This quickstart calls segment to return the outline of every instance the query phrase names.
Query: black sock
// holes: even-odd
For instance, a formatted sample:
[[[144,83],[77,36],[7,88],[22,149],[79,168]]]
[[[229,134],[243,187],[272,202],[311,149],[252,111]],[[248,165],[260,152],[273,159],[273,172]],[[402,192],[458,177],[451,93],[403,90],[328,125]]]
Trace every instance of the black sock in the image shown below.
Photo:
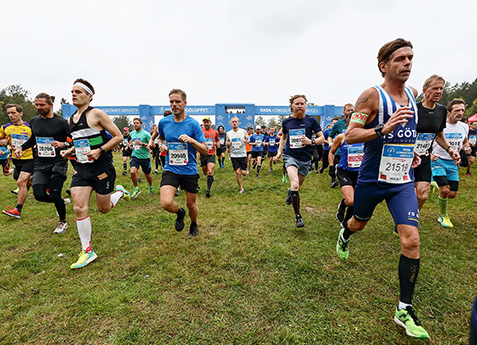
[[[259,174],[261,169],[261,165],[258,165],[257,170],[257,174]]]
[[[17,204],[16,208],[21,214],[21,212],[23,205],[19,204]]]
[[[412,297],[414,289],[416,283],[419,270],[420,263],[420,259],[411,259],[401,254],[399,262],[399,269],[398,267],[400,286],[400,301],[408,304],[412,304]]]
[[[343,223],[344,230],[343,234],[343,238],[346,242],[347,241],[351,238],[350,237],[354,232],[351,231],[348,226],[348,222],[346,221],[345,221]]]
[[[344,197],[341,201],[340,206],[340,208],[346,208],[347,204],[346,206],[345,198]]]
[[[299,191],[290,191],[290,197],[292,201],[292,205],[295,213],[296,215],[300,214],[300,202]]]
[[[353,216],[354,208],[353,206],[348,206],[343,223],[347,223],[348,220]]]
[[[126,171],[127,171],[127,164],[125,163],[123,163],[123,170]]]
[[[214,177],[210,175],[208,175],[207,178],[207,191],[210,191],[210,189],[212,185],[212,184],[214,181]]]

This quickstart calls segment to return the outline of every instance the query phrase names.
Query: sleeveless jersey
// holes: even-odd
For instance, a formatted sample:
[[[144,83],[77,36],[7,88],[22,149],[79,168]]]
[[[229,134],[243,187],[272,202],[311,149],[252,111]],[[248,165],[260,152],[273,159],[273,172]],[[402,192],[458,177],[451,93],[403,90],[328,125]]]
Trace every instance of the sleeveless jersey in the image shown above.
[[[349,171],[359,171],[362,161],[364,152],[364,144],[362,143],[352,144],[348,144],[344,139],[341,149],[340,162],[339,160],[338,168]]]
[[[372,140],[365,143],[363,160],[359,172],[358,183],[378,182],[394,184],[400,184],[412,182],[414,179],[414,172],[411,166],[412,160],[414,153],[414,145],[416,140],[418,115],[416,102],[411,89],[405,86],[405,92],[408,98],[408,105],[414,113],[412,118],[408,119],[408,123],[400,124],[390,133]],[[363,128],[367,129],[376,127],[378,124],[387,122],[392,114],[400,107],[381,86],[375,86],[379,96],[379,108],[378,113],[374,119],[367,125]]]
[[[71,136],[73,140],[75,146],[76,154],[78,162],[82,163],[77,150],[83,150],[83,152],[89,149],[86,145],[88,145],[90,150],[99,149],[105,143],[109,141],[109,138],[104,128],[100,131],[91,128],[88,124],[86,118],[86,113],[95,108],[89,107],[81,114],[77,123],[73,122],[73,117],[77,111],[71,116],[69,121],[70,127]],[[102,155],[100,155],[96,162],[112,162],[112,156],[111,152],[106,152]]]

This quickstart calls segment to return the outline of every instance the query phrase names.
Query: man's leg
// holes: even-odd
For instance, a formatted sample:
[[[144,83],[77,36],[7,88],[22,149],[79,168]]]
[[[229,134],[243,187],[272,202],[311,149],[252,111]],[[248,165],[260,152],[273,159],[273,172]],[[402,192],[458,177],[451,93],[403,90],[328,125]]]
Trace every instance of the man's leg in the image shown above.
[[[428,194],[430,186],[430,182],[420,181],[415,183],[415,190],[418,202],[419,210],[421,210],[424,204],[428,198]]]
[[[215,163],[207,163],[206,167],[207,181],[207,186],[206,197],[210,197],[210,190],[212,185],[214,181],[214,171]]]
[[[240,192],[242,193],[243,189],[242,180],[243,170],[242,173],[240,168],[237,168],[235,171],[237,183],[238,183]]]

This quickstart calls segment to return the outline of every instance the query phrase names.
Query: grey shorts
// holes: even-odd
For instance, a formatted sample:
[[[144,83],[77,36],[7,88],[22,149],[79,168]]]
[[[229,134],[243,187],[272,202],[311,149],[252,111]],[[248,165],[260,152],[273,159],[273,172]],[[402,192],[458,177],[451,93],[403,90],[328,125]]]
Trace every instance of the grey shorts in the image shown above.
[[[291,156],[287,155],[283,155],[283,157],[285,168],[288,168],[289,166],[293,166],[297,167],[298,171],[298,173],[304,176],[307,176],[311,166],[311,160],[307,161],[302,161],[298,160]]]

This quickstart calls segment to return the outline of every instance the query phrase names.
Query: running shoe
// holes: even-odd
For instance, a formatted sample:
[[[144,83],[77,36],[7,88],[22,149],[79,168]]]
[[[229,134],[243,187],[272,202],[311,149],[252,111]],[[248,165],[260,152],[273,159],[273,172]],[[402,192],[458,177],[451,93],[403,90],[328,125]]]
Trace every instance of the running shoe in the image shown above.
[[[2,213],[11,217],[19,219],[21,218],[21,212],[19,212],[17,208],[8,207],[8,210],[3,210]]]
[[[289,188],[287,189],[287,193],[286,204],[289,205],[292,203],[292,202],[290,194],[291,189]]]
[[[239,192],[241,194],[245,193],[244,192],[244,190],[242,187]]]
[[[466,173],[466,177],[467,176],[471,177],[472,175],[468,170]]]
[[[141,191],[137,186],[134,190],[134,191],[131,196],[131,200],[132,199],[138,198],[137,197],[141,192]]]
[[[67,222],[65,221],[60,221],[57,226],[55,230],[54,231],[55,234],[59,234],[65,232],[68,228]]]
[[[198,228],[197,223],[191,223],[190,228],[190,230],[188,236],[189,236],[193,237],[198,235]]]
[[[429,336],[427,332],[422,326],[413,309],[412,306],[409,306],[404,309],[398,310],[396,309],[394,319],[395,322],[406,330],[406,334],[412,337],[424,339],[429,339]]]
[[[436,181],[432,180],[434,181],[431,181],[430,186],[431,192],[436,192],[434,191],[439,190],[439,187]]]
[[[269,173],[273,172],[273,169],[271,169],[270,168]]]
[[[212,197],[211,196],[210,191],[206,191],[205,196],[208,198]]]
[[[177,188],[175,194],[175,196],[179,196],[180,194],[180,190],[181,189]]]
[[[123,176],[127,176],[128,175],[127,171],[123,171],[122,174]]]
[[[255,176],[255,178],[258,178],[259,176],[258,172]]]
[[[115,190],[118,191],[122,191],[123,193],[123,194],[122,198],[127,201],[130,201],[131,199],[131,194],[121,185],[117,185]]]
[[[449,217],[447,216],[439,216],[438,221],[441,225],[442,226],[446,228],[453,228],[453,224],[451,222]]]
[[[340,223],[341,224],[343,222],[345,214],[346,206],[343,207],[343,203],[341,201],[338,206],[338,209],[336,214],[336,218]]]
[[[339,182],[336,180],[331,183],[331,188],[334,188],[338,186]]]
[[[153,186],[149,186],[149,189],[147,194],[150,195],[154,194],[153,193]]]
[[[84,251],[83,251],[78,255],[79,257],[78,261],[71,265],[70,268],[73,269],[81,268],[87,265],[91,262],[97,258],[97,256],[94,251],[93,249],[91,252],[87,253]]]
[[[175,224],[175,227],[176,231],[182,231],[184,227],[184,218],[186,213],[184,209],[183,208],[179,208],[179,211],[177,212],[177,216]]]
[[[283,183],[287,183],[287,180],[286,175],[283,175],[282,177],[282,181]]]
[[[296,228],[303,228],[305,225],[303,219],[300,215],[297,215],[296,218]]]
[[[18,195],[19,189],[19,187],[15,188],[17,189],[11,190],[11,193],[16,194]]]
[[[336,248],[337,253],[341,260],[345,261],[348,258],[349,254],[348,243],[349,245],[349,239],[347,243],[343,241],[342,235],[344,232],[344,228],[342,228],[339,233]]]
[[[155,169],[154,172],[155,174],[159,174],[159,173],[158,169]]]

